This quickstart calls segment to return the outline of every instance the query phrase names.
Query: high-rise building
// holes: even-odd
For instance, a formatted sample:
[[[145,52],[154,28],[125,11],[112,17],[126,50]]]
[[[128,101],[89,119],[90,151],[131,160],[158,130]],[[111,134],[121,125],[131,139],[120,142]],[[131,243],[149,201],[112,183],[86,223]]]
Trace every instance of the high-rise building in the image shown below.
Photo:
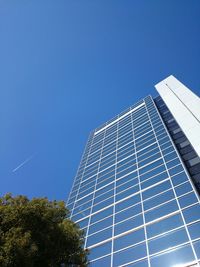
[[[71,211],[71,219],[78,223],[85,232],[85,245],[90,251],[90,266],[97,267],[101,266],[157,267],[200,266],[200,200],[199,196],[200,190],[200,99],[174,77],[170,76],[155,86],[160,95],[155,98],[148,96],[98,128],[91,132],[68,200],[68,206]]]

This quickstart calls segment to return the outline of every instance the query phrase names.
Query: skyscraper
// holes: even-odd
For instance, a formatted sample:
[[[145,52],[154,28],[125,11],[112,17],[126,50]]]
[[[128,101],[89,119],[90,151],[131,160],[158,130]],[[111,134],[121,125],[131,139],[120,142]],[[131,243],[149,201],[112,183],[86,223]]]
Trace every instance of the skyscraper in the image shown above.
[[[155,86],[160,96],[153,98],[148,96],[115,117],[90,133],[68,201],[68,206],[71,211],[71,219],[78,223],[85,232],[85,247],[90,248],[90,267],[106,266],[156,267],[199,266],[200,260],[200,201],[199,197],[200,185],[200,99],[174,77],[170,76]]]

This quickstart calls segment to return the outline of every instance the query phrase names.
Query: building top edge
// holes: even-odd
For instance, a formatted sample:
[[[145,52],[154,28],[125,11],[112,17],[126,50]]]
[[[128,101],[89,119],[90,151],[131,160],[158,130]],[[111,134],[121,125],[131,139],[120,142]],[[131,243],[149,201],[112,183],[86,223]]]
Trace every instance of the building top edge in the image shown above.
[[[107,123],[102,124],[98,127],[91,131],[91,134],[95,134],[95,135],[100,132],[107,128],[116,122],[130,113],[134,111],[134,109],[138,106],[142,104],[144,104],[144,100],[149,97],[153,97],[151,95],[147,95],[146,97],[138,101],[133,105],[129,107],[130,108],[124,110],[116,116],[106,122]]]

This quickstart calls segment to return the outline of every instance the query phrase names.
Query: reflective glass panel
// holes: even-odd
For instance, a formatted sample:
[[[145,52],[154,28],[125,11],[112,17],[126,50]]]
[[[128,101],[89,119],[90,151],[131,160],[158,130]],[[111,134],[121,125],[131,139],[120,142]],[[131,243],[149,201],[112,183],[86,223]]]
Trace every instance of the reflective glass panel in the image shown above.
[[[109,256],[102,258],[93,262],[90,262],[90,267],[100,267],[105,266],[103,267],[110,266],[111,264],[111,257]]]
[[[176,214],[176,215],[168,217],[169,218],[164,219],[152,224],[148,225],[147,226],[147,234],[148,238],[152,237],[156,235],[158,235],[173,229],[182,225],[183,225],[183,221],[181,216],[180,214]]]
[[[131,248],[115,253],[113,259],[113,266],[119,266],[123,264],[125,264],[132,261],[142,258],[146,256],[146,246],[145,244],[142,244],[135,246]]]
[[[174,266],[174,267],[179,264],[183,266],[187,263],[194,260],[195,259],[194,256],[192,249],[190,245],[186,245],[175,250],[170,251],[166,253],[150,258],[151,263],[151,267],[170,267]]]
[[[112,235],[112,227],[111,227],[107,229],[99,232],[88,237],[87,240],[87,247],[91,246],[96,243],[98,243],[111,237]]]
[[[92,249],[90,249],[89,258],[88,256],[89,260],[94,260],[94,259],[111,253],[111,249],[112,243],[111,241],[106,243],[105,243]]]
[[[142,241],[145,240],[144,228],[140,229],[131,233],[124,235],[118,238],[114,239],[114,250],[116,251],[120,249],[124,248],[137,243]]]
[[[143,219],[142,215],[139,215],[127,220],[116,225],[115,226],[115,235],[117,235],[123,232],[133,229],[138,226],[143,224]]]
[[[181,228],[183,229],[178,230],[168,233],[165,234],[150,241],[149,242],[149,250],[150,254],[153,254],[171,247],[173,247],[183,243],[189,241],[185,228]]]

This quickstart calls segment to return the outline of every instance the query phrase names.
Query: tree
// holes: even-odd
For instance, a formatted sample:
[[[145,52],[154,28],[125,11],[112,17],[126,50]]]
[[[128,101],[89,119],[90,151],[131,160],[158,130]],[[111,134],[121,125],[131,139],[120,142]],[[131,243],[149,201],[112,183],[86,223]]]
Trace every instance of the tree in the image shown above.
[[[83,232],[77,225],[67,218],[68,212],[63,201],[50,201],[46,198],[35,198],[31,200],[24,196],[13,197],[10,193],[4,196],[5,197],[0,198],[0,267],[60,267],[61,265],[70,266],[70,265],[83,267],[87,266],[87,256],[88,252],[83,249]]]

